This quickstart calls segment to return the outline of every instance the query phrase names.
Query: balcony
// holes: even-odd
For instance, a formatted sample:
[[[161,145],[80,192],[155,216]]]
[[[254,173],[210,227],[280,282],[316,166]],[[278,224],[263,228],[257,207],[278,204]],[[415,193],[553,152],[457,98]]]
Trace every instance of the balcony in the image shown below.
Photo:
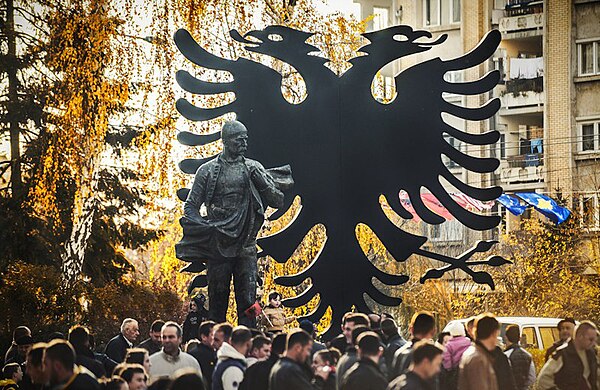
[[[545,95],[543,89],[543,76],[530,79],[512,79],[507,81],[504,89],[500,92],[501,106],[500,115],[508,115],[532,113],[539,112],[543,112],[543,106],[545,99]]]
[[[504,39],[516,39],[534,37],[543,35],[543,1],[532,1],[519,0],[515,1],[509,1],[504,12],[505,16],[499,19],[499,29]]]

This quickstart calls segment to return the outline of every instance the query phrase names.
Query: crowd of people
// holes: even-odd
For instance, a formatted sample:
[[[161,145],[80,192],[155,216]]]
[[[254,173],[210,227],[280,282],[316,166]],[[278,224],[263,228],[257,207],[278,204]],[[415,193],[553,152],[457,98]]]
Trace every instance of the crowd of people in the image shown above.
[[[104,389],[133,390],[156,389],[269,390],[414,390],[418,389],[501,390],[526,390],[535,384],[539,389],[600,390],[597,345],[598,330],[592,322],[566,318],[558,324],[560,340],[548,350],[544,367],[537,374],[531,354],[520,344],[522,336],[518,325],[507,326],[503,341],[499,338],[501,326],[493,314],[486,313],[468,320],[465,324],[454,322],[448,332],[436,333],[435,319],[430,312],[418,312],[413,315],[408,328],[409,340],[403,338],[393,317],[387,314],[346,313],[342,320],[341,334],[325,343],[318,340],[315,324],[305,320],[301,321],[298,328],[285,332],[282,326],[289,322],[281,309],[265,322],[271,326],[260,330],[207,320],[186,318],[185,330],[176,322],[158,320],[151,324],[148,338],[136,345],[140,334],[137,320],[129,318],[122,322],[120,333],[110,340],[102,352],[95,352],[94,338],[84,326],[77,325],[71,328],[66,336],[56,334],[46,343],[35,343],[28,328],[22,325],[14,330],[13,344],[6,353],[1,389]],[[280,295],[270,295],[271,309],[280,308]]]

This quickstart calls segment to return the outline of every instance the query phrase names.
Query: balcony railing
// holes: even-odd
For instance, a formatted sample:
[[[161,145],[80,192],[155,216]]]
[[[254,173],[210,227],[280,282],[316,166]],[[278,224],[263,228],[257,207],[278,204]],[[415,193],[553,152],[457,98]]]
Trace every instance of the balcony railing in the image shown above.
[[[515,16],[534,14],[543,12],[543,0],[508,0],[505,8],[506,16],[510,17]]]
[[[514,168],[535,167],[540,166],[544,164],[544,157],[543,153],[534,153],[530,154],[525,154],[521,155],[509,156],[506,158],[509,168]]]

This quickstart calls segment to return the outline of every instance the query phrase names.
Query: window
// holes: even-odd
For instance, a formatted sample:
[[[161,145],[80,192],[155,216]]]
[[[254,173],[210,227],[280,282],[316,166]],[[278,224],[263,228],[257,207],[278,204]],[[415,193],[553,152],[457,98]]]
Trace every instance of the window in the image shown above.
[[[522,335],[521,344],[526,347],[538,349],[538,343],[535,331],[536,330],[532,327],[525,327],[522,331]]]
[[[598,206],[598,193],[583,193],[574,198],[573,205],[578,210],[581,217],[580,223],[582,228],[595,231],[600,229],[600,209]]]
[[[539,327],[540,334],[542,341],[542,348],[545,349],[549,348],[553,343],[559,339],[559,332],[557,328],[555,327]]]
[[[500,138],[498,143],[499,147],[499,155],[500,159],[506,159],[506,135],[501,133]]]
[[[584,76],[591,75],[600,74],[600,39],[595,41],[582,42],[577,44],[578,50],[578,72],[579,76]]]
[[[374,17],[373,20],[373,28],[375,31],[389,27],[389,9],[381,7],[374,7],[373,10]]]
[[[456,138],[449,136],[444,136],[444,138],[448,144],[449,144],[454,148],[459,151],[461,150],[461,145],[460,141],[456,140]],[[444,155],[443,156],[443,160],[447,168],[456,168],[460,166],[456,163],[456,162]]]
[[[446,25],[454,23],[460,23],[461,19],[461,0],[423,0],[423,26],[433,26]]]
[[[454,23],[459,23],[461,20],[461,7],[460,0],[452,0],[451,5],[452,3],[452,17],[451,22]]]
[[[440,24],[440,0],[424,0],[424,26],[436,26]]]
[[[600,132],[599,128],[600,126],[600,120],[596,121],[589,121],[591,122],[580,123],[579,127],[580,135],[579,150],[582,152],[598,151],[600,148],[599,136]]]

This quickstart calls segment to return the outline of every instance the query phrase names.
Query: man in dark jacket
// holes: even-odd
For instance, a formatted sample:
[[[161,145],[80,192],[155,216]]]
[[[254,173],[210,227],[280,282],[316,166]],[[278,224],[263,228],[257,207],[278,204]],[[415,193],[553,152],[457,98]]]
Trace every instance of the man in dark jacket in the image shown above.
[[[267,360],[257,362],[248,368],[245,373],[243,381],[240,386],[240,390],[269,390],[269,376],[272,369],[275,364],[285,352],[286,340],[287,334],[281,333],[275,336],[272,343],[271,354]]]
[[[582,321],[575,329],[575,336],[565,345],[559,347],[545,364],[539,373],[537,385],[540,390],[553,389],[563,389],[568,390],[583,389],[598,390],[597,383],[597,377],[598,365],[594,350],[598,336],[598,331],[596,325],[590,321]]]
[[[359,361],[354,364],[343,376],[341,383],[340,390],[362,390],[366,389],[373,390],[385,390],[388,384],[386,377],[379,368],[379,361],[383,353],[383,349],[381,346],[381,339],[375,332],[369,331],[363,333],[358,337],[357,344]]]
[[[573,337],[574,331],[576,324],[575,320],[571,317],[567,317],[558,322],[557,327],[559,334],[559,339],[553,345],[549,347],[545,354],[545,361],[549,361],[548,360],[556,350],[556,349],[565,344]]]
[[[275,363],[271,371],[269,382],[269,390],[309,390],[314,389],[318,390],[322,389],[330,371],[320,370],[313,375],[310,368],[306,364],[307,360],[310,355],[312,347],[312,339],[310,335],[302,330],[295,330],[287,336],[286,346],[286,350],[283,357]]]
[[[19,326],[14,329],[13,334],[13,338],[12,343],[10,347],[6,352],[4,358],[3,365],[12,362],[16,362],[20,364],[19,359],[17,359],[18,355],[18,346],[16,342],[19,338],[26,336],[31,337],[31,332],[29,328],[25,326]],[[24,356],[22,360],[24,361]]]
[[[63,390],[100,390],[100,386],[96,378],[85,369],[81,369],[75,365],[75,352],[70,343],[64,340],[57,339],[50,342],[47,347],[44,354],[44,367],[47,373],[51,389],[57,388]]]
[[[206,301],[206,297],[202,294],[201,294],[191,299],[189,307],[189,312],[187,315],[182,327],[183,329],[183,342],[184,344],[191,340],[198,337],[198,330],[200,325],[204,320],[208,318],[208,312],[204,306]]]
[[[200,343],[197,348],[196,348],[188,352],[198,361],[201,368],[202,373],[210,389],[212,381],[212,377],[217,358],[216,352],[213,347],[214,326],[217,324],[212,321],[203,321],[198,328],[198,336],[200,339]]]
[[[502,390],[517,390],[516,384],[510,363],[507,356],[504,353],[500,347],[496,346],[491,352],[493,359],[493,368],[496,374],[497,384],[498,382],[498,388]]]
[[[155,353],[160,351],[162,347],[161,336],[161,330],[165,323],[164,321],[160,320],[155,320],[151,325],[149,333],[149,338],[141,342],[137,347],[148,350],[149,354],[151,355]]]
[[[370,327],[370,321],[367,315],[360,313],[347,312],[343,317],[342,322],[342,333],[336,337],[330,342],[330,346],[339,350],[341,354],[345,353],[348,347],[353,347],[352,340],[352,331],[355,327],[359,326],[363,326]]]
[[[76,325],[70,329],[68,336],[68,340],[72,345],[76,354],[76,364],[86,367],[89,370],[98,378],[106,376],[106,372],[102,363],[96,360],[93,352],[90,348],[89,339],[89,333],[88,329],[82,326]]]
[[[520,390],[527,390],[535,383],[536,375],[535,367],[533,361],[532,355],[523,348],[520,345],[521,334],[519,326],[514,324],[507,327],[505,335],[507,346],[504,352],[504,354],[508,357],[517,389]]]
[[[428,312],[422,311],[414,314],[410,322],[409,330],[412,337],[410,341],[396,351],[394,355],[392,366],[388,371],[390,380],[394,379],[407,371],[412,361],[413,345],[420,340],[428,340],[432,339],[435,333],[435,321],[433,315]]]
[[[399,334],[399,330],[394,320],[392,319],[383,319],[381,322],[381,332],[383,336],[383,340],[386,346],[384,353],[384,357],[388,368],[391,368],[393,364],[393,359],[396,351],[408,342]]]
[[[128,348],[133,348],[133,344],[139,335],[139,331],[138,322],[134,319],[128,318],[123,321],[121,328],[121,332],[109,341],[106,347],[105,352],[106,355],[117,363],[123,362]]]
[[[427,340],[421,340],[413,346],[413,361],[411,366],[407,372],[390,383],[387,390],[432,390],[431,381],[439,372],[441,368],[443,350],[432,342]]]
[[[359,360],[357,347],[358,337],[370,329],[365,326],[361,325],[355,327],[352,331],[351,345],[347,348],[345,353],[341,356],[336,366],[336,377],[337,387],[339,388],[341,384],[341,381],[345,373]]]

